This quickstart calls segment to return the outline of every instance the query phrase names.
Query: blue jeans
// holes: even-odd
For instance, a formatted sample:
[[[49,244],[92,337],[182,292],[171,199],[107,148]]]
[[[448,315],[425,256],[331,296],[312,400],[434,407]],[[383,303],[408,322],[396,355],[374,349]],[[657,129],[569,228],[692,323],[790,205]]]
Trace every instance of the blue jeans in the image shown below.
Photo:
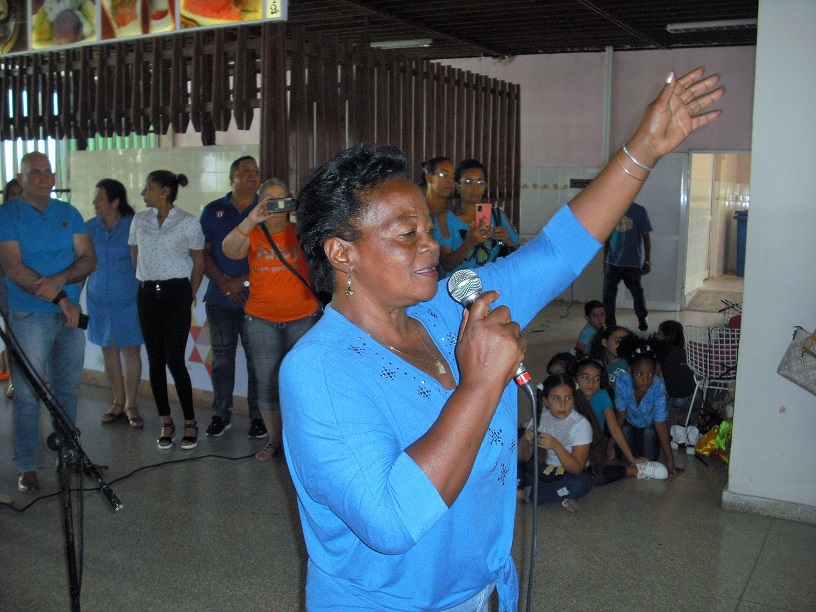
[[[660,441],[654,425],[644,428],[635,427],[627,421],[621,427],[625,439],[631,451],[635,457],[641,456],[645,457],[651,461],[656,461],[660,453]],[[616,452],[619,450],[616,446]]]
[[[289,322],[279,323],[248,315],[245,316],[245,330],[249,340],[248,351],[252,356],[252,362],[258,384],[258,404],[261,411],[272,411],[280,409],[278,380],[280,365],[285,355],[295,344],[319,319],[322,312],[319,310],[310,316]]]
[[[78,395],[82,382],[85,346],[85,332],[80,329],[69,329],[65,327],[66,319],[62,313],[35,313],[24,311],[12,311],[9,320],[11,330],[26,358],[40,379],[45,380],[47,375],[49,388],[73,425],[76,421]],[[39,417],[39,398],[18,366],[12,370],[15,393],[13,404],[13,417],[15,437],[14,450],[14,462],[20,472],[36,470],[36,459],[40,446]]]
[[[204,302],[210,329],[211,346],[213,353],[211,376],[214,397],[212,406],[214,414],[226,422],[230,422],[235,380],[235,359],[239,336],[245,350],[248,381],[248,391],[247,398],[249,419],[254,420],[262,418],[258,407],[258,387],[250,353],[248,349],[249,340],[244,327],[244,314],[243,309],[228,308]]]

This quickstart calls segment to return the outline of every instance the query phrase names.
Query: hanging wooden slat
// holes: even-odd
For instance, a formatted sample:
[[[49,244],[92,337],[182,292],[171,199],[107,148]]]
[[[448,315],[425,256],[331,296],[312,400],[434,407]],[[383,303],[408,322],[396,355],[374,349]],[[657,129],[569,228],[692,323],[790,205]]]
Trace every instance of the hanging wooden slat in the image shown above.
[[[232,86],[233,112],[237,129],[242,130],[248,130],[252,121],[252,111],[249,101],[252,97],[249,91],[250,78],[254,84],[255,77],[254,64],[254,51],[247,46],[247,28],[239,27],[236,33],[235,58],[234,62]]]
[[[150,78],[149,89],[150,93],[149,100],[149,104],[150,122],[157,133],[164,134],[166,127],[162,127],[161,88],[161,79],[164,68],[162,57],[162,49],[161,38],[153,38],[153,47],[149,57],[149,70]]]
[[[143,39],[139,38],[134,41],[131,70],[129,76],[129,85],[128,89],[129,99],[128,104],[129,110],[128,114],[132,130],[135,134],[144,135],[149,131],[144,113],[145,106],[142,93],[146,82],[143,68],[145,57]]]
[[[96,82],[94,92],[94,97],[93,122],[96,127],[96,133],[109,138],[113,133],[113,123],[110,117],[111,100],[109,94],[111,88],[109,79],[108,52],[112,47],[109,45],[102,45],[97,48],[96,63]]]
[[[193,126],[195,131],[200,133],[202,129],[202,110],[203,106],[202,93],[202,66],[203,62],[202,53],[202,34],[199,30],[192,34],[192,65],[190,85],[190,113]]]
[[[5,62],[0,65],[0,140],[6,140],[10,139],[10,134],[9,130],[10,124],[8,112],[8,104],[6,92],[13,86],[8,76],[8,66]]]
[[[111,110],[114,132],[118,135],[126,135],[123,125],[125,120],[125,82],[126,78],[125,74],[126,70],[121,44],[115,44],[113,51],[113,69]]]
[[[57,110],[54,99],[57,91],[56,73],[58,60],[57,53],[52,51],[47,54],[47,63],[45,68],[46,88],[43,95],[44,119],[44,128],[45,136],[57,138]]]
[[[77,95],[77,115],[76,122],[83,134],[94,134],[96,130],[93,121],[93,74],[94,70],[92,65],[91,48],[87,46],[80,48]]]
[[[25,117],[22,112],[22,99],[24,86],[23,69],[25,57],[21,57],[13,58],[13,86],[10,110],[12,130],[14,138],[23,138],[25,135]]]
[[[219,28],[214,31],[213,51],[211,55],[212,77],[210,92],[211,106],[211,119],[215,130],[224,132],[228,129],[230,121],[230,112],[228,107],[229,77],[227,66],[227,56],[224,44],[225,29]]]
[[[290,145],[289,158],[294,166],[289,176],[290,183],[294,186],[303,184],[307,179],[311,170],[310,163],[309,123],[310,107],[306,77],[307,64],[305,52],[295,52],[290,55],[291,92],[302,92],[298,95],[294,93],[289,96],[289,128]],[[302,50],[306,47],[303,30],[296,30],[293,36],[293,46],[295,50]]]
[[[170,114],[171,124],[175,133],[182,133],[186,132],[189,119],[189,115],[185,110],[185,105],[188,98],[187,91],[187,83],[182,50],[182,43],[183,37],[174,35],[173,40],[171,58],[170,101]]]
[[[262,53],[261,70],[262,76],[261,99],[261,133],[265,135],[261,142],[261,153],[259,163],[261,174],[264,179],[273,177],[284,178],[289,176],[288,159],[288,137],[286,88],[279,85],[286,82],[286,55],[285,24],[265,23],[262,27]]]

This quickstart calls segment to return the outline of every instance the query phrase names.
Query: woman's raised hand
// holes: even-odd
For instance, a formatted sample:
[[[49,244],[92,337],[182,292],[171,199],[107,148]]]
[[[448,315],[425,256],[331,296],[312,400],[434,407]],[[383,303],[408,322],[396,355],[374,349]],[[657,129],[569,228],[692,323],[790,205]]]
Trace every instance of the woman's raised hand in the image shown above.
[[[658,96],[648,107],[635,134],[630,141],[629,149],[636,149],[640,153],[638,159],[651,166],[661,157],[679,146],[694,130],[719,117],[721,110],[703,111],[722,97],[725,90],[721,87],[715,87],[719,82],[719,76],[713,75],[704,78],[704,69],[700,67],[677,79],[673,72],[669,74],[665,86]]]

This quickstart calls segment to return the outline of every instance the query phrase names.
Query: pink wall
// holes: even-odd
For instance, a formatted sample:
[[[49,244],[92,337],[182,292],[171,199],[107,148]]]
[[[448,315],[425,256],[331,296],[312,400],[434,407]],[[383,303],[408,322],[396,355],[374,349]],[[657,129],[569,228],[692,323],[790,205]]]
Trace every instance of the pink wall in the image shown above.
[[[601,167],[602,158],[605,75],[605,54],[600,53],[520,56],[504,62],[483,58],[446,61],[450,65],[521,85],[522,113],[522,166],[527,167]],[[685,144],[684,149],[750,149],[753,100],[755,47],[734,47],[730,48],[691,49],[673,51],[615,52],[612,60],[611,146],[614,150],[632,133],[641,115],[645,102],[656,95],[670,70],[681,74],[701,65],[720,74],[729,92],[720,106],[724,116],[707,129],[693,135]]]

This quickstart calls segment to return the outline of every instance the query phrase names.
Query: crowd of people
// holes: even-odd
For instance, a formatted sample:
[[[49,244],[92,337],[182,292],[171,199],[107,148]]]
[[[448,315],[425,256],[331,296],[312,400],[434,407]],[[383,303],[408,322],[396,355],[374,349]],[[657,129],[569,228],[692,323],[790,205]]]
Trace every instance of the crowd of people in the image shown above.
[[[237,340],[244,339],[249,371],[250,438],[270,438],[255,458],[264,462],[283,447],[295,490],[308,555],[306,608],[485,610],[494,589],[503,611],[518,607],[518,580],[511,552],[516,505],[537,478],[540,502],[559,501],[569,510],[593,487],[627,477],[664,478],[677,473],[667,438],[668,400],[658,367],[671,362],[668,349],[660,362],[649,342],[616,325],[595,326],[597,304],[587,312],[587,323],[597,330],[581,336],[590,358],[579,361],[570,352],[553,359],[540,390],[542,413],[537,432],[529,425],[519,437],[517,391],[513,381],[527,346],[519,332],[577,277],[620,223],[655,163],[719,113],[704,110],[724,93],[700,68],[680,78],[671,73],[633,135],[590,185],[557,212],[537,236],[519,249],[519,236],[500,209],[484,201],[488,176],[479,161],[435,158],[424,166],[424,192],[408,179],[407,156],[396,147],[359,145],[346,150],[316,170],[297,196],[297,226],[284,213],[288,186],[277,180],[262,183],[254,158],[237,159],[230,171],[231,193],[207,206],[199,221],[174,205],[188,178],[163,169],[149,173],[141,196],[149,210],[133,215],[123,192],[106,180],[97,184],[96,223],[87,225],[73,206],[50,197],[55,181],[48,157],[30,152],[21,161],[21,195],[0,206],[0,266],[6,274],[9,327],[34,368],[48,379],[68,417],[74,422],[86,343],[78,297],[87,282],[94,340],[106,349],[106,373],[118,386],[102,424],[127,421],[134,430],[144,425],[131,392],[134,360],[128,361],[128,347],[138,346],[132,320],[124,322],[104,309],[117,309],[94,274],[108,274],[121,302],[135,311],[147,352],[151,389],[161,423],[157,445],[163,452],[175,446],[176,430],[169,405],[165,367],[172,373],[183,415],[182,450],[198,446],[198,429],[184,354],[193,301],[204,276],[208,277],[208,316],[215,318],[213,418],[206,433],[217,438],[230,428]],[[15,368],[15,460],[21,492],[37,489],[36,458],[40,440],[37,395]],[[478,268],[485,290],[467,310],[448,296],[440,279],[463,268]],[[677,345],[677,334],[667,327],[660,335],[670,348]],[[529,465],[532,446],[543,448],[541,465]],[[112,260],[100,266],[97,252]],[[318,296],[331,296],[324,309]]]
[[[39,380],[47,378],[70,422],[75,423],[77,396],[82,379],[86,339],[101,348],[105,374],[113,394],[111,407],[100,416],[104,427],[124,422],[137,431],[146,426],[137,403],[142,371],[141,347],[145,347],[151,393],[161,422],[156,448],[170,450],[176,443],[176,426],[171,414],[167,369],[172,377],[184,421],[178,448],[189,451],[199,444],[199,430],[185,354],[196,295],[205,275],[210,279],[204,299],[212,336],[213,417],[205,433],[215,439],[230,428],[238,338],[244,343],[248,372],[249,438],[270,438],[268,443],[255,457],[266,462],[281,447],[281,425],[276,372],[285,353],[318,319],[323,308],[310,286],[309,273],[288,213],[267,214],[266,201],[292,196],[285,183],[275,178],[261,184],[257,162],[250,155],[237,159],[230,169],[231,192],[204,207],[200,220],[175,205],[180,189],[188,184],[187,176],[160,169],[147,175],[141,196],[147,209],[137,214],[129,202],[124,184],[108,177],[96,183],[93,201],[95,216],[85,223],[74,206],[51,197],[56,180],[48,156],[34,151],[22,157],[19,176],[6,185],[0,216],[0,268],[6,275],[0,294],[0,312]],[[2,369],[11,378],[7,393],[14,398],[15,463],[19,471],[18,488],[22,492],[38,490],[36,458],[40,445],[38,391],[4,352]],[[81,312],[80,295],[84,289],[87,317]]]

